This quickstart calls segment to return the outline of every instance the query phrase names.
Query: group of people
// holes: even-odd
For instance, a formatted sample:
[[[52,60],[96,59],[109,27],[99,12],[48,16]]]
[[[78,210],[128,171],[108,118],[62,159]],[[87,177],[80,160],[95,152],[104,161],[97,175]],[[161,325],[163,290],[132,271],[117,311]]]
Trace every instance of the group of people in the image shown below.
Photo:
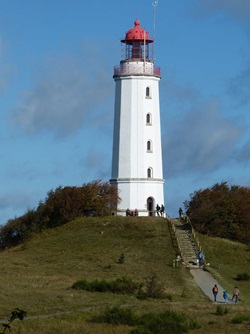
[[[126,216],[138,216],[138,210],[136,209],[133,211],[132,211],[129,209],[127,209],[126,212]]]
[[[234,302],[237,304],[239,299],[240,293],[240,291],[238,287],[236,285],[233,290],[233,293],[231,301],[230,300],[228,293],[225,289],[223,292],[223,298],[225,303]],[[213,294],[214,298],[214,302],[218,301],[217,300],[217,296],[219,291],[217,284],[216,283],[212,289]]]
[[[158,216],[162,216],[163,217],[165,212],[165,208],[163,204],[162,204],[160,207],[158,203],[156,206],[156,211]]]

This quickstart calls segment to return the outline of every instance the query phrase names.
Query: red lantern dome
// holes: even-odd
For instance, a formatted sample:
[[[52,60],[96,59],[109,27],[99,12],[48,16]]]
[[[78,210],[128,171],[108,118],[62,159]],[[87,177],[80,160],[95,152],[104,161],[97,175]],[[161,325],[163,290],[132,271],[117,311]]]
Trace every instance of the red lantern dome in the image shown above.
[[[144,43],[145,42],[146,44],[154,42],[153,41],[153,40],[149,38],[149,33],[144,29],[140,27],[140,21],[137,19],[134,23],[134,27],[129,30],[126,34],[126,35],[125,39],[121,40],[122,43],[131,44],[132,44],[135,42],[140,42]]]

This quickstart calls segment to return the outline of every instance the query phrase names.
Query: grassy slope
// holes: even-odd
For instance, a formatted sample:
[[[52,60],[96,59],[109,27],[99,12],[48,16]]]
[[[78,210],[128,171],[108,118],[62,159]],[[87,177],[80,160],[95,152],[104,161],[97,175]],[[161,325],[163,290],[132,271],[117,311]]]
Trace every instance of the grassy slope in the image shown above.
[[[244,304],[250,306],[250,281],[238,281],[235,279],[237,275],[243,273],[248,273],[250,276],[250,247],[241,243],[219,238],[215,238],[201,235],[199,235],[199,239],[206,252],[207,261],[211,262],[211,266],[207,268],[219,280],[221,284],[231,295],[236,284],[240,288],[241,294],[241,299]]]
[[[129,333],[129,328],[125,326],[119,326],[114,329],[109,326],[89,324],[83,321],[90,313],[107,306],[120,305],[127,305],[139,312],[163,310],[169,308],[186,312],[201,321],[203,327],[195,333],[203,333],[203,329],[208,333],[214,333],[213,323],[215,318],[217,331],[225,328],[226,316],[220,318],[213,315],[215,308],[193,283],[189,271],[182,267],[172,268],[172,262],[175,256],[166,220],[159,218],[125,217],[110,217],[101,219],[79,219],[57,229],[44,232],[25,244],[7,251],[0,253],[1,268],[0,283],[1,292],[0,317],[5,319],[15,307],[26,310],[29,316],[36,317],[25,320],[23,324],[16,323],[21,333],[34,333],[38,334],[61,333]],[[75,291],[69,288],[75,281],[82,278],[92,279],[103,278],[107,280],[125,276],[132,278],[137,281],[143,281],[154,271],[161,278],[165,285],[167,293],[172,294],[173,300],[152,300],[140,301],[133,296],[102,293],[91,293],[83,291]],[[238,272],[237,264],[231,261],[230,272],[223,269],[223,257],[218,257],[217,253],[212,252],[226,243],[226,249],[232,248],[235,253],[235,243],[230,244],[226,241],[200,237],[202,243],[205,248],[208,260],[214,263],[214,257],[220,261],[220,266],[211,267],[228,288],[233,284],[231,276],[243,271],[245,265],[249,259],[249,254],[245,246],[237,245],[238,256],[246,259]],[[241,287],[243,304],[236,309],[235,306],[230,307],[234,313],[249,311],[249,295],[245,292],[249,283]],[[117,260],[123,252],[125,256],[125,264],[119,264]],[[237,327],[243,333],[247,332],[248,323]],[[37,318],[36,315],[57,315],[57,317]]]

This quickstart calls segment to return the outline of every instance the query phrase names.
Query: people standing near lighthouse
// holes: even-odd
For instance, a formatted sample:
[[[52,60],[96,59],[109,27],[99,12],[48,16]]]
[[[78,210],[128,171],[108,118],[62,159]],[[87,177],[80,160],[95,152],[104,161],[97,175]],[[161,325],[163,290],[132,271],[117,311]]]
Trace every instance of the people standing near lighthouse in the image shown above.
[[[160,216],[160,211],[161,209],[158,203],[156,206],[156,211],[158,216]]]
[[[165,208],[163,204],[161,206],[160,212],[162,217],[163,217],[165,212]]]

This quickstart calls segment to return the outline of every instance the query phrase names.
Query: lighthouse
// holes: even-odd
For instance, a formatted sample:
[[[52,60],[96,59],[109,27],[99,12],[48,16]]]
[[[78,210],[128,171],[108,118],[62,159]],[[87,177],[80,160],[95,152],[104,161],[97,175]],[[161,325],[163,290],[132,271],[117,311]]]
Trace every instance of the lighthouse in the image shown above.
[[[124,39],[121,39],[121,56],[120,65],[114,67],[115,95],[114,118],[113,145],[112,168],[110,183],[118,188],[118,193],[121,199],[117,209],[117,215],[125,215],[128,208],[131,212],[138,210],[139,216],[154,216],[156,204],[164,204],[164,182],[162,168],[162,155],[161,132],[159,90],[160,72],[160,68],[155,66],[154,61],[154,40],[149,37],[149,33],[140,26],[140,21],[137,19],[134,23],[134,27],[127,31]]]

